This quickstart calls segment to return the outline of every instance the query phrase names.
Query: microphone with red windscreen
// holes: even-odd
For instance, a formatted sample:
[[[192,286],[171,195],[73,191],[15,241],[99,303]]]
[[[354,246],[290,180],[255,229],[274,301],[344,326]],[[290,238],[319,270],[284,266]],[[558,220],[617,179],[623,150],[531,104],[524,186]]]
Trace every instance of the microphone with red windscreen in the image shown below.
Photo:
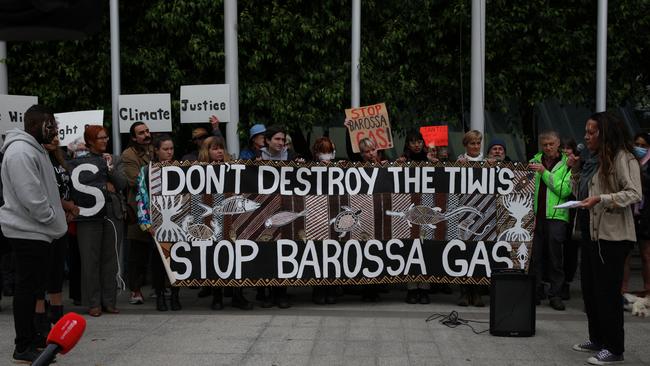
[[[47,338],[47,345],[36,360],[31,364],[35,366],[51,365],[57,353],[65,354],[71,350],[77,343],[83,334],[86,326],[86,320],[78,314],[71,312],[64,315],[52,328]]]

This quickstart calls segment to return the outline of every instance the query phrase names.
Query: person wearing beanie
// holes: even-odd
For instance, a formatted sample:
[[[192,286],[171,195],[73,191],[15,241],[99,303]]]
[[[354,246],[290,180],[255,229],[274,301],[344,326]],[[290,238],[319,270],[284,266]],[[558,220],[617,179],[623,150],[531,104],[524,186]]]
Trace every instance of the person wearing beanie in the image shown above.
[[[504,162],[502,161],[508,162],[512,160],[506,155],[506,145],[504,140],[497,138],[493,138],[490,142],[487,149],[487,160],[491,162]]]
[[[254,124],[249,131],[249,143],[246,149],[242,150],[240,153],[240,159],[245,159],[250,160],[255,159],[259,152],[265,145],[264,133],[266,132],[266,127],[262,124]]]

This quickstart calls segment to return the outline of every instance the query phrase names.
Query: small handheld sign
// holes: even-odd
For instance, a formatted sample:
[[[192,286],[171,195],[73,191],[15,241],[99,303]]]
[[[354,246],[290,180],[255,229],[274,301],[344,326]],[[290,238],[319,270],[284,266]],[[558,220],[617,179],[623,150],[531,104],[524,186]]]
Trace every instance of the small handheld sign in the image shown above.
[[[104,110],[91,110],[89,111],[81,111],[53,114],[58,124],[60,144],[64,146],[74,141],[78,138],[83,137],[85,127],[89,125],[98,125],[102,126],[103,124]]]
[[[213,85],[191,85],[181,86],[180,93],[180,113],[181,123],[204,123],[208,121],[210,116],[216,115],[220,122],[228,122],[230,118],[230,88],[229,84],[215,84]]]
[[[171,99],[170,94],[133,94],[131,95],[119,95],[119,124],[121,133],[128,133],[131,125],[135,122],[145,122],[151,132],[172,132],[171,115]]]
[[[353,150],[356,154],[360,152],[359,143],[363,138],[369,138],[375,142],[378,150],[388,149],[393,147],[393,142],[390,123],[385,103],[381,103],[373,105],[349,109],[345,109],[346,119],[352,122],[346,123],[350,136]]]
[[[0,133],[3,134],[9,130],[15,128],[24,129],[24,112],[33,105],[38,103],[38,97],[34,96],[8,95],[0,95]]]
[[[445,126],[424,126],[420,127],[420,132],[422,135],[426,146],[430,146],[432,145],[437,147],[442,146],[448,146],[448,126],[444,125]]]

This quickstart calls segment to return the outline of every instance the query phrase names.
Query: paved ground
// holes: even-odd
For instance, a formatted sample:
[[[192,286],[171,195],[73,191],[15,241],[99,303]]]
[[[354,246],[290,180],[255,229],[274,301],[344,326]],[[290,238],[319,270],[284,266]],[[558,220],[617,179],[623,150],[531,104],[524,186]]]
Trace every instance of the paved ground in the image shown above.
[[[209,299],[196,299],[197,290],[182,289],[183,311],[162,313],[154,310],[154,298],[139,306],[128,305],[126,292],[119,295],[121,314],[90,318],[83,338],[69,354],[59,357],[57,365],[279,365],[566,365],[583,364],[589,355],[572,351],[571,345],[586,338],[586,321],[578,291],[573,293],[574,300],[569,301],[567,311],[557,313],[545,304],[537,308],[536,336],[528,338],[493,337],[487,332],[476,335],[469,327],[448,328],[436,322],[425,322],[426,318],[435,313],[447,314],[456,309],[462,318],[488,322],[489,308],[461,308],[455,305],[456,295],[433,295],[431,305],[408,305],[403,302],[404,290],[396,289],[383,296],[383,302],[371,305],[360,302],[357,296],[345,295],[337,305],[319,306],[310,303],[310,292],[305,289],[292,289],[295,305],[288,310],[258,308],[247,312],[230,308],[215,312],[208,310]],[[650,364],[650,320],[637,318],[626,313],[626,363],[632,365]],[[0,314],[1,365],[10,364],[14,333],[10,299],[4,297],[1,302],[3,310]],[[473,325],[477,331],[489,329],[487,323],[478,323]],[[69,306],[67,310],[83,312],[84,308]]]

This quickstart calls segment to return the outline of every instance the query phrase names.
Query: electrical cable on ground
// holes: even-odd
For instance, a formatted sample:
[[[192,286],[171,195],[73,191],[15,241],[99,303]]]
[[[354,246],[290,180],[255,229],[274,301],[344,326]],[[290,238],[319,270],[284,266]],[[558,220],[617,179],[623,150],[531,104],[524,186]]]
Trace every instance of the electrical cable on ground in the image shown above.
[[[481,331],[477,331],[470,323],[486,324],[489,322],[485,321],[467,320],[459,317],[458,311],[453,310],[447,315],[439,313],[435,313],[429,316],[425,321],[428,322],[436,320],[440,323],[450,328],[455,328],[459,326],[464,325],[468,327],[476,334],[481,334],[486,332],[490,329],[486,329]]]

